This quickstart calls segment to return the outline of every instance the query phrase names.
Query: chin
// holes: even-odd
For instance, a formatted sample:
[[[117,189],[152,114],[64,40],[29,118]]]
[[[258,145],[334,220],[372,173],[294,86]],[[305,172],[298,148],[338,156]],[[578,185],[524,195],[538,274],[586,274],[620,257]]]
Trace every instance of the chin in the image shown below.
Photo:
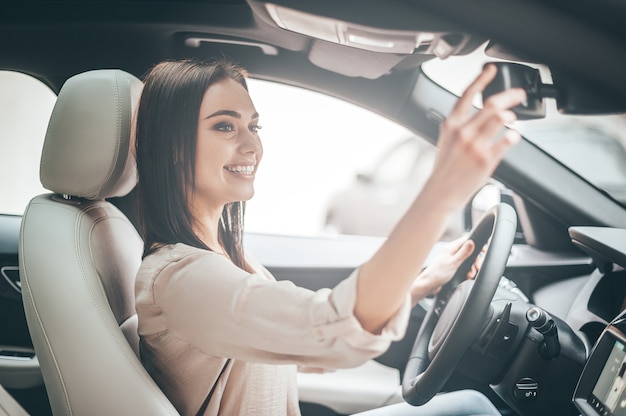
[[[230,202],[236,202],[240,201],[244,202],[249,200],[253,197],[255,193],[254,190],[249,190],[251,191],[241,193],[233,199],[234,200]]]

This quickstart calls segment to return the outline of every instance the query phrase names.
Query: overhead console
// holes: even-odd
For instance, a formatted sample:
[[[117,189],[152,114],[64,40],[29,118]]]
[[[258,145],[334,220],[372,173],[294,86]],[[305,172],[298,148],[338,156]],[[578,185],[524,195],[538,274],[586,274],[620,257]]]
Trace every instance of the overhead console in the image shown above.
[[[483,37],[471,35],[450,24],[423,12],[416,14],[415,8],[408,8],[399,20],[396,14],[392,20],[387,18],[386,8],[390,7],[382,2],[352,1],[344,1],[341,5],[334,0],[305,1],[301,0],[247,0],[255,16],[271,26],[302,35],[311,40],[307,48],[309,61],[319,67],[348,76],[376,79],[395,69],[415,68],[425,61],[435,57],[443,59],[456,55],[463,55],[475,50],[487,40]],[[334,59],[334,52],[344,52],[350,50],[349,60],[341,59]]]
[[[338,19],[314,14],[273,3],[266,3],[264,7],[274,23],[284,29],[336,44],[343,45],[375,52],[401,54],[411,54],[415,53],[428,54],[444,59],[454,54],[458,54],[470,42],[470,35],[458,32],[448,32],[376,28]]]

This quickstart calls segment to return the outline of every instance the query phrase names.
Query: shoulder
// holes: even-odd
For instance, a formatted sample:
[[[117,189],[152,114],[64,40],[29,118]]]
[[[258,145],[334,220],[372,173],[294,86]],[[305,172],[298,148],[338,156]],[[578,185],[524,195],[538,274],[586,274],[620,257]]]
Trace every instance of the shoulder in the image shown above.
[[[144,258],[141,264],[138,275],[138,280],[154,280],[158,278],[177,276],[183,277],[198,274],[205,274],[210,273],[215,276],[226,275],[226,276],[239,275],[247,275],[247,272],[239,268],[222,255],[215,253],[211,251],[190,246],[181,243],[162,246]]]
[[[159,264],[163,266],[188,267],[192,267],[196,265],[224,268],[231,268],[243,271],[232,263],[228,258],[223,255],[216,253],[212,251],[195,247],[182,243],[178,243],[164,246],[145,258],[144,262]]]
[[[176,263],[188,259],[200,259],[204,261],[219,261],[220,255],[207,250],[201,249],[180,243],[175,244],[170,244],[162,246],[157,249],[144,258],[142,262],[142,267],[162,267],[172,263]]]
[[[250,253],[246,251],[245,256],[246,260],[250,267],[254,270],[256,274],[266,279],[275,280],[274,276],[254,257]]]

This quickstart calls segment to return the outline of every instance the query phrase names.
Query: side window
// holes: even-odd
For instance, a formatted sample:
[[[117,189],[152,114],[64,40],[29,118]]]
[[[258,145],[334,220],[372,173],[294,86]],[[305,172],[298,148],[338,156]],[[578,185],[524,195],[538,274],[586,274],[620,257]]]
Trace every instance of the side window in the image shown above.
[[[372,112],[322,94],[270,82],[251,79],[249,83],[250,94],[259,113],[264,154],[255,182],[255,197],[246,205],[246,230],[253,232],[296,235],[319,235],[325,233],[386,236],[417,194],[431,170],[436,152],[434,147],[405,128]]]
[[[39,181],[39,166],[41,151],[49,118],[57,96],[40,81],[28,75],[9,71],[0,71],[0,134],[0,176],[2,180],[1,191],[3,196],[0,200],[0,213],[9,214],[21,214],[32,197],[44,191]]]
[[[414,138],[410,138],[405,141],[401,142],[396,146],[392,147],[389,151],[381,157],[371,176],[372,181],[377,184],[387,184],[391,186],[400,183],[409,179],[414,169],[420,154],[419,139]]]

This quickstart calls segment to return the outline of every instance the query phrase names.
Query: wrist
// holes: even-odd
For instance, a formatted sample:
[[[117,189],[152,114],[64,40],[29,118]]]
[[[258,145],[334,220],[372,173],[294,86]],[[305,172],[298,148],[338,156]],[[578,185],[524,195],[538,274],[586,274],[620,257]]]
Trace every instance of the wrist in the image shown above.
[[[422,189],[420,193],[429,199],[435,201],[436,206],[436,210],[444,215],[450,215],[467,204],[473,193],[462,193],[458,183],[454,183],[445,172],[433,172],[433,173]]]
[[[438,291],[439,286],[433,282],[433,280],[428,277],[428,272],[426,268],[416,279],[412,288],[411,292],[412,306],[414,306],[422,299]]]

